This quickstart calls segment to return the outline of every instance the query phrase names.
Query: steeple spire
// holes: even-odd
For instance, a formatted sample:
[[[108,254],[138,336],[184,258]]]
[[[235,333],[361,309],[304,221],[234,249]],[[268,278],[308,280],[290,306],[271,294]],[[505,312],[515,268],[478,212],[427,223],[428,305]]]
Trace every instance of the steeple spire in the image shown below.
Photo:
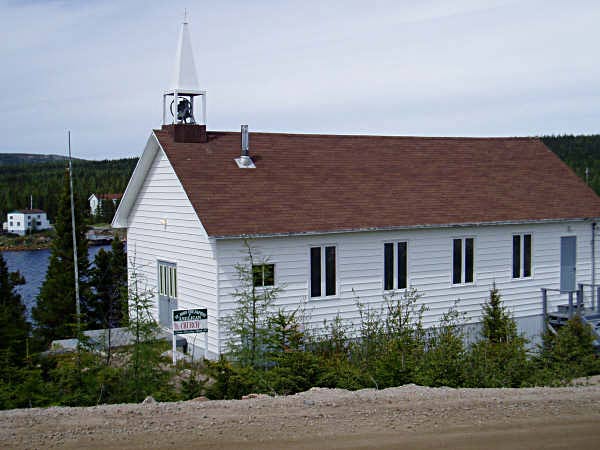
[[[200,124],[206,126],[206,91],[201,89],[198,80],[191,42],[188,20],[187,9],[181,27],[177,49],[174,75],[170,89],[165,92],[163,96],[163,125],[172,124],[197,124],[195,117],[194,98],[200,95],[202,114]],[[172,120],[167,121],[169,111],[172,118]],[[172,101],[168,102],[166,97],[173,97]]]
[[[186,12],[181,28],[176,56],[176,62],[172,86],[172,90],[185,91],[197,91],[201,90],[198,81],[191,42]]]

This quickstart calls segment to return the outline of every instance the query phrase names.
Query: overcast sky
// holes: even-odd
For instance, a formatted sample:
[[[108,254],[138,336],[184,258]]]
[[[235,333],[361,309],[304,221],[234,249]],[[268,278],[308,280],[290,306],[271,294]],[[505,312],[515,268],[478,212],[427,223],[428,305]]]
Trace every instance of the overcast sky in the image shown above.
[[[140,155],[151,129],[161,126],[162,92],[170,85],[180,24],[186,7],[189,11],[190,27],[200,84],[208,91],[208,130],[238,130],[241,123],[248,123],[251,131],[442,136],[504,136],[600,132],[600,1],[503,0],[336,1],[195,1],[50,1],[0,0],[0,116],[1,152],[65,153],[67,129],[71,129],[75,157],[98,159]]]

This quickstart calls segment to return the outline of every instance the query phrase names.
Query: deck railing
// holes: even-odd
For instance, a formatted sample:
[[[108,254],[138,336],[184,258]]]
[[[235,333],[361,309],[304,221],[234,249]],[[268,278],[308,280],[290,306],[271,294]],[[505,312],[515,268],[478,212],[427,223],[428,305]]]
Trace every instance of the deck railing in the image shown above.
[[[547,321],[548,316],[549,298],[549,294],[554,293],[558,293],[562,296],[566,294],[568,299],[568,304],[567,309],[569,320],[577,312],[583,312],[588,310],[600,312],[600,286],[583,283],[578,283],[578,290],[568,291],[564,291],[559,289],[547,288],[541,288],[542,294],[542,309],[544,321]],[[585,293],[586,288],[590,288],[591,295],[586,299]]]

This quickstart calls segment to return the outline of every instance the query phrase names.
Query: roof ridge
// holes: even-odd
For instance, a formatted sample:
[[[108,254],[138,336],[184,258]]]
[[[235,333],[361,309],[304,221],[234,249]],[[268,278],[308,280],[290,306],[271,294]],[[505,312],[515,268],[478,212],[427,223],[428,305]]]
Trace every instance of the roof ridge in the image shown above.
[[[444,140],[540,140],[541,136],[429,136],[407,135],[390,135],[368,134],[342,134],[320,133],[303,133],[281,132],[257,131],[248,131],[254,135],[283,136],[314,137],[327,137],[336,138],[340,137],[355,138],[379,138],[402,139]],[[207,130],[207,134],[241,135],[239,131]],[[155,132],[169,132],[159,129],[154,129]]]

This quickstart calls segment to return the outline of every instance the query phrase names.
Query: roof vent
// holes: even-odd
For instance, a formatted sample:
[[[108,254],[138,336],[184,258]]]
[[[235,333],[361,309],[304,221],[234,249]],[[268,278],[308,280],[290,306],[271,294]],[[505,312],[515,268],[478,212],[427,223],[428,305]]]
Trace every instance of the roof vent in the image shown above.
[[[245,169],[252,168],[256,168],[255,164],[249,155],[249,144],[248,125],[241,125],[241,156],[235,160],[239,168]]]

